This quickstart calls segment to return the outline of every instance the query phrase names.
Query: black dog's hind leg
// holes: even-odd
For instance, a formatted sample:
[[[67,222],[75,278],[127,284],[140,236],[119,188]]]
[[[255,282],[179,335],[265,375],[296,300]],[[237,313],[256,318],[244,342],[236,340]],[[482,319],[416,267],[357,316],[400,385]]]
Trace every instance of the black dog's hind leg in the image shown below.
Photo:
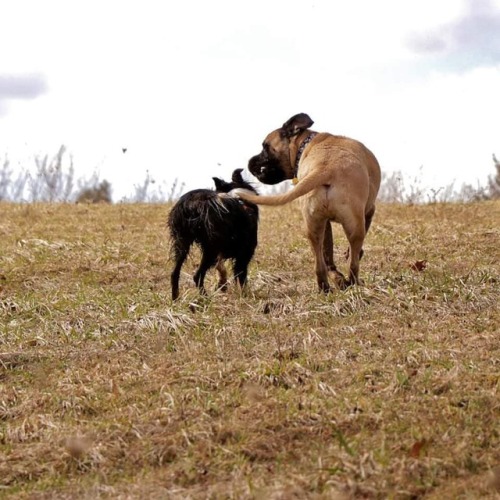
[[[227,290],[228,281],[227,283],[227,271],[225,266],[224,259],[220,256],[216,266],[217,271],[219,275],[218,287],[223,291]]]
[[[181,268],[189,253],[190,245],[176,245],[174,249],[175,259],[175,265],[174,269],[171,274],[171,282],[172,296],[172,300],[176,300],[179,295],[179,280]]]
[[[196,286],[200,289],[200,293],[205,294],[204,281],[207,271],[216,264],[218,255],[202,249],[202,259],[199,267],[193,277]]]
[[[245,285],[247,280],[248,266],[252,256],[245,255],[243,256],[239,256],[234,260],[234,264],[233,269],[235,282],[236,280],[242,289]]]

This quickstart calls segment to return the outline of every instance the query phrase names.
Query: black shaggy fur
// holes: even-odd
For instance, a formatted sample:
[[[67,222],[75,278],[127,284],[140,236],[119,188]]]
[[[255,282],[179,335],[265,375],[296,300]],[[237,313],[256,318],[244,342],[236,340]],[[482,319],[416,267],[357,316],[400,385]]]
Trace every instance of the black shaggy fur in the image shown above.
[[[172,300],[178,299],[179,293],[179,283],[180,271],[193,243],[199,244],[202,252],[201,263],[193,278],[197,287],[204,293],[204,281],[206,273],[211,267],[216,266],[219,276],[219,287],[223,289],[227,288],[227,274],[223,260],[229,259],[233,261],[234,278],[242,287],[246,282],[248,265],[252,258],[257,245],[258,209],[256,205],[237,198],[219,195],[222,193],[227,193],[236,188],[242,188],[257,192],[254,188],[241,177],[242,169],[236,169],[232,175],[232,182],[226,182],[214,176],[215,190],[201,189],[191,191],[183,195],[171,210],[168,219],[168,226],[171,237],[175,267],[171,274]]]

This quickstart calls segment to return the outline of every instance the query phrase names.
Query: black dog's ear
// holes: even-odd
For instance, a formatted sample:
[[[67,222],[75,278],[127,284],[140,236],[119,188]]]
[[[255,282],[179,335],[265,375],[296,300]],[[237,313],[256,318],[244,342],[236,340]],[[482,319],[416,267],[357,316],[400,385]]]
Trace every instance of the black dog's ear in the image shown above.
[[[232,181],[239,184],[243,183],[244,181],[242,177],[243,168],[240,168],[235,170],[234,171],[232,175]]]
[[[290,118],[287,122],[284,123],[282,127],[281,132],[284,137],[292,137],[298,134],[313,125],[313,121],[307,114],[303,113],[299,113]]]
[[[226,183],[222,179],[215,177],[212,178],[215,184],[215,187],[216,191],[220,191],[222,188]]]

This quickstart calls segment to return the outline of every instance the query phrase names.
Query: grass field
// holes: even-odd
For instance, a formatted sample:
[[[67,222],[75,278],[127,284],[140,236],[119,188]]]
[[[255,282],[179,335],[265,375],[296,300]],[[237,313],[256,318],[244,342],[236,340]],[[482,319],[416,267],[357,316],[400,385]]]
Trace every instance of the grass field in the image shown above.
[[[298,206],[261,210],[260,243],[250,269],[248,289],[241,294],[233,285],[227,293],[215,292],[200,300],[190,278],[197,260],[196,252],[183,270],[180,301],[171,304],[169,280],[169,243],[165,228],[167,205],[0,205],[0,498],[233,498],[237,499],[368,498],[500,498],[500,201],[473,204],[380,205],[367,240],[360,273],[365,285],[325,295],[317,293],[311,253],[302,231]],[[346,242],[340,228],[335,225],[336,257],[345,271]],[[207,280],[208,289],[214,290],[216,278],[212,271]]]

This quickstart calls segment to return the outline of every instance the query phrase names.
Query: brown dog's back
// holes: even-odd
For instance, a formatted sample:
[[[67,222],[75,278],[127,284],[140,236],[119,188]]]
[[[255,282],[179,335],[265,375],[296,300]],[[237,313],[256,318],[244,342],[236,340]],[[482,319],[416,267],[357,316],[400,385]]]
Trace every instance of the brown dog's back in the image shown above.
[[[281,195],[257,196],[252,193],[240,190],[234,190],[235,194],[244,199],[260,205],[277,206],[286,204],[316,189],[320,186],[328,186],[337,189],[347,189],[346,195],[355,196],[367,186],[369,191],[362,195],[366,213],[374,207],[375,201],[381,183],[381,173],[379,164],[373,153],[359,141],[342,136],[337,136],[327,133],[320,133],[311,142],[311,146],[305,150],[300,162],[298,182],[295,188]],[[361,176],[366,176],[365,182],[357,182]],[[319,164],[323,168],[318,168]]]

